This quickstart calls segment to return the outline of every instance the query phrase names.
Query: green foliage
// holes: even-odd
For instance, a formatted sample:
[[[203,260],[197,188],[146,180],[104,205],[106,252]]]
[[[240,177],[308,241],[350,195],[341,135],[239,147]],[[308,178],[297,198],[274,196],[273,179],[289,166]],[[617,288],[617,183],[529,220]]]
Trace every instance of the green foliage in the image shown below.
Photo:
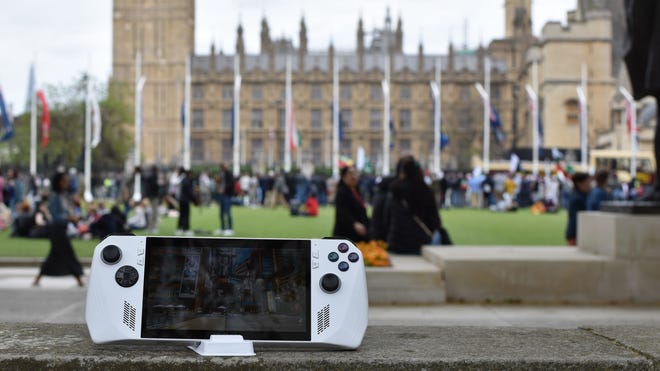
[[[47,95],[51,118],[50,139],[47,147],[41,147],[41,130],[40,126],[41,112],[38,113],[37,125],[38,129],[37,140],[38,145],[37,154],[38,168],[39,172],[50,172],[57,166],[61,165],[82,168],[84,152],[85,94],[86,76],[82,75],[69,85],[49,86]],[[131,111],[114,89],[108,89],[109,94],[99,102],[103,126],[101,143],[92,152],[94,170],[121,169],[131,144],[125,129],[125,123],[130,121],[132,117]],[[30,149],[30,113],[25,113],[15,118],[15,138],[7,142],[8,151],[0,159],[1,163],[7,162],[15,166],[27,169],[29,165]]]

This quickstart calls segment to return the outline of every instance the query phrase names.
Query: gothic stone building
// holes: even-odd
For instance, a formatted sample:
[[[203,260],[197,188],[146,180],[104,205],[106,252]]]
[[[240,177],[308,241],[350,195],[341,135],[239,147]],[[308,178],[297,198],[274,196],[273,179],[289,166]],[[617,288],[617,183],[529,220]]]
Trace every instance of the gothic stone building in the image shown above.
[[[340,151],[344,155],[354,158],[358,147],[364,148],[367,156],[377,169],[383,157],[383,96],[381,87],[386,59],[391,66],[391,118],[394,127],[390,157],[395,161],[400,154],[412,153],[425,165],[430,163],[433,143],[433,110],[429,82],[435,78],[437,65],[441,67],[443,132],[449,137],[450,143],[442,152],[442,168],[447,169],[470,169],[481,155],[483,115],[482,103],[474,85],[484,81],[484,59],[490,57],[492,66],[491,87],[492,104],[499,111],[505,134],[504,141],[491,140],[491,159],[506,158],[511,151],[523,149],[531,144],[531,127],[525,118],[528,110],[521,81],[525,81],[528,65],[527,50],[539,41],[533,37],[531,26],[531,0],[505,0],[505,38],[476,49],[450,47],[444,55],[427,55],[421,43],[416,53],[406,54],[403,50],[403,21],[399,18],[394,26],[388,11],[383,27],[366,34],[361,18],[357,23],[355,50],[336,50],[331,43],[326,50],[309,50],[308,45],[308,28],[302,19],[297,40],[272,38],[266,18],[261,23],[261,45],[259,53],[249,53],[245,49],[242,24],[237,29],[235,49],[228,55],[211,45],[208,54],[194,54],[194,0],[133,1],[113,0],[113,81],[125,87],[127,99],[132,102],[136,53],[141,53],[142,73],[147,79],[144,96],[143,158],[145,162],[176,166],[181,163],[182,142],[181,107],[186,56],[192,54],[192,165],[230,163],[232,158],[232,110],[235,55],[239,56],[242,79],[240,114],[241,163],[261,170],[282,165],[285,121],[285,67],[287,56],[292,56],[293,108],[296,126],[302,135],[302,146],[294,155],[298,163],[311,163],[317,167],[331,167],[332,75],[334,60],[339,64],[341,126],[344,133]]]

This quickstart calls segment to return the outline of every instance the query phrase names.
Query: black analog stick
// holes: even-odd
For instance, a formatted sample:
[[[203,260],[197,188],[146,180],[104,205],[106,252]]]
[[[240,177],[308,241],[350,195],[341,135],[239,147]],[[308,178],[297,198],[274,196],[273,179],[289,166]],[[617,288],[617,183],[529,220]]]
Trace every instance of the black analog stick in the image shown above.
[[[115,245],[108,245],[103,249],[102,254],[102,260],[108,264],[114,264],[118,262],[121,257],[121,250]]]
[[[117,271],[115,275],[115,279],[118,284],[123,287],[127,288],[132,286],[136,284],[139,278],[139,274],[137,270],[133,267],[127,265],[120,267]]]
[[[321,287],[325,292],[329,293],[333,293],[337,291],[339,289],[340,285],[340,280],[338,276],[334,274],[330,273],[324,275],[321,280]]]

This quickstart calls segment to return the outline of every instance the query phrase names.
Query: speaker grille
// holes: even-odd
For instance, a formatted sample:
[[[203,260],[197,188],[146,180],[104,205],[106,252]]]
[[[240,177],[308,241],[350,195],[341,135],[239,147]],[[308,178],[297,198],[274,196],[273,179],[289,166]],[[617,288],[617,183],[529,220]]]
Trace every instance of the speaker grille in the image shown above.
[[[135,331],[136,309],[131,305],[128,302],[124,301],[124,306],[123,323],[127,326],[133,331]]]
[[[317,313],[317,334],[321,334],[324,330],[330,327],[330,307],[331,306],[327,305]]]

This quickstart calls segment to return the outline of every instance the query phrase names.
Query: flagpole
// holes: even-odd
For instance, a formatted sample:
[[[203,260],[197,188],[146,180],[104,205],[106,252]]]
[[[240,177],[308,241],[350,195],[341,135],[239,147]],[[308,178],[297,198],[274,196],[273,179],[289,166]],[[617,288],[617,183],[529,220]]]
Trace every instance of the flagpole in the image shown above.
[[[234,119],[232,125],[234,125],[232,132],[233,134],[233,175],[236,177],[240,175],[240,95],[241,83],[240,60],[240,54],[236,53],[234,60],[234,81],[233,104],[233,117]]]
[[[338,58],[334,56],[333,65],[333,98],[332,113],[333,117],[332,156],[332,175],[334,179],[339,179],[339,125],[341,124],[339,121],[339,74]]]
[[[185,110],[184,117],[183,159],[182,161],[184,169],[190,170],[191,166],[191,155],[190,151],[191,133],[191,96],[190,98],[191,90],[191,59],[190,54],[187,54],[185,62],[184,103]]]
[[[534,62],[532,72],[533,85],[526,85],[526,89],[532,108],[531,106],[532,115],[531,120],[533,144],[533,149],[532,154],[533,158],[532,163],[532,169],[533,175],[537,176],[539,172],[539,149],[540,145],[539,120],[539,115],[538,82],[538,67],[537,62]]]
[[[483,145],[484,149],[483,154],[483,170],[485,174],[489,174],[490,166],[489,162],[490,158],[490,116],[491,108],[490,95],[491,63],[490,59],[487,55],[484,59],[484,72],[486,100],[484,106],[484,132]]]
[[[441,135],[442,131],[441,122],[441,60],[437,58],[436,62],[435,81],[431,81],[431,87],[434,99],[434,137],[433,160],[433,170],[437,177],[440,175],[441,169]]]
[[[290,142],[291,128],[292,124],[290,120],[292,108],[291,73],[291,56],[287,54],[286,63],[285,90],[285,124],[284,147],[284,172],[288,174],[291,170],[291,146]]]
[[[36,88],[36,72],[34,72],[36,62],[33,62],[32,67],[32,72],[34,79],[30,87],[31,91],[29,93],[31,97],[30,131],[30,174],[37,176],[37,121]]]
[[[141,56],[139,51],[136,56],[136,74],[135,97],[135,136],[134,159],[134,163],[135,169],[141,165],[141,147],[142,127],[143,123],[142,116],[142,94],[146,78],[141,75]],[[141,190],[141,174],[139,171],[135,171],[134,178],[134,187],[133,200],[137,202],[142,199]]]
[[[636,104],[635,100],[631,94],[623,86],[619,86],[619,90],[624,97],[627,102],[627,109],[630,111],[626,113],[626,119],[630,121],[630,142],[631,150],[630,173],[633,180],[636,178],[638,146],[637,141],[637,119]]]
[[[92,86],[91,81],[91,77],[88,73],[87,77],[86,98],[85,121],[85,147],[84,174],[84,186],[85,190],[83,196],[85,201],[89,203],[93,201],[93,195],[91,191],[91,92]]]
[[[384,60],[384,78],[382,82],[384,108],[383,123],[383,162],[382,175],[387,177],[390,173],[390,146],[391,142],[390,131],[390,89],[390,70],[389,57],[388,53],[385,53]]]
[[[588,157],[588,110],[587,77],[587,68],[586,63],[583,63],[581,67],[581,89],[583,97],[581,113],[581,154],[582,152],[581,161],[582,170],[587,171],[588,163],[587,165]]]
[[[538,102],[537,95],[532,86],[528,84],[526,87],[526,91],[530,101],[531,105],[531,122],[533,142],[533,149],[532,154],[533,158],[532,165],[532,172],[534,176],[537,176],[539,171],[539,154],[538,147],[539,143],[538,122]]]

